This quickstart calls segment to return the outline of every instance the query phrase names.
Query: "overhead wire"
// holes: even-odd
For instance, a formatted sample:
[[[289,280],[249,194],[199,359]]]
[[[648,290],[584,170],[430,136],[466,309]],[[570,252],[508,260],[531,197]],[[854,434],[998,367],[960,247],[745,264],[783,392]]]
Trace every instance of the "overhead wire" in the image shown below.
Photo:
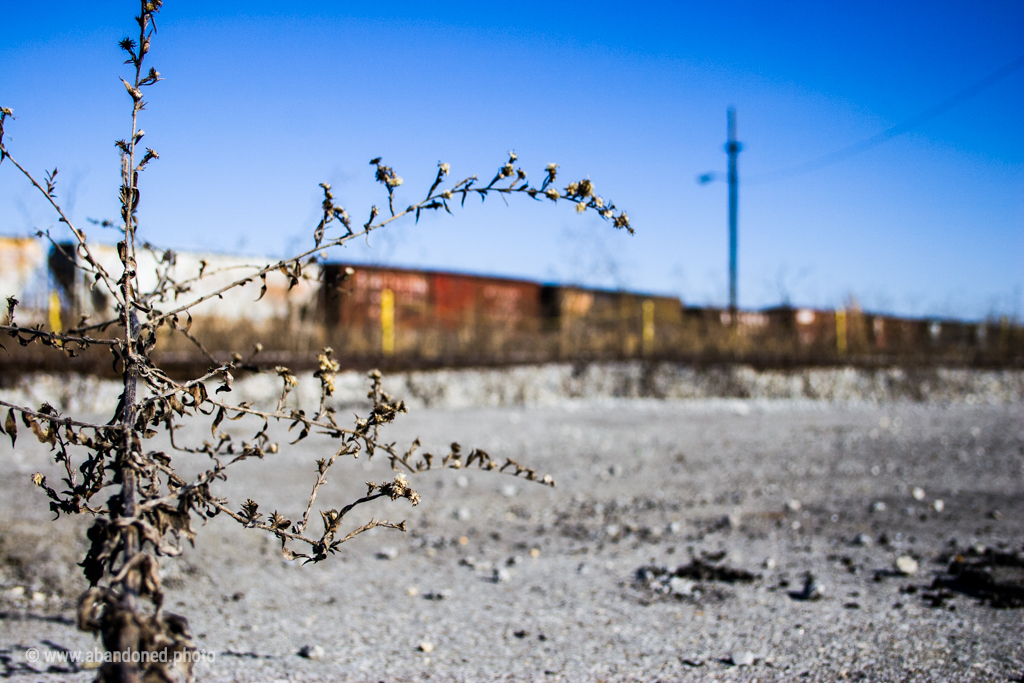
[[[946,99],[920,113],[868,138],[808,161],[767,173],[749,176],[743,180],[745,185],[760,184],[804,174],[841,161],[868,150],[920,126],[984,91],[1013,73],[1024,65],[1024,54],[999,69]]]

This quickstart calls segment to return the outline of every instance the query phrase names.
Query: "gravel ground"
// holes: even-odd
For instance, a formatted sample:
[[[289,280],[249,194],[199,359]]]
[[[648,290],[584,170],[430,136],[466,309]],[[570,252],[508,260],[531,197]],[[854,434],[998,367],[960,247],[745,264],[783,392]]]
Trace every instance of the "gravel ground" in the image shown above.
[[[751,681],[755,680],[1002,681],[1024,679],[1024,610],[964,592],[965,584],[940,585],[954,555],[969,563],[1009,557],[999,576],[1010,588],[1024,583],[1014,562],[1024,557],[1024,423],[1020,404],[848,403],[801,400],[719,399],[664,400],[640,399],[565,399],[541,406],[417,409],[394,426],[390,437],[402,444],[419,435],[426,449],[443,453],[451,440],[529,463],[557,479],[556,490],[484,471],[428,473],[413,480],[424,501],[414,509],[404,501],[365,509],[363,515],[409,520],[409,533],[375,530],[352,541],[331,561],[304,567],[283,561],[271,540],[220,517],[201,528],[195,549],[164,563],[169,610],[189,616],[199,647],[215,656],[195,669],[202,681],[553,681]],[[0,446],[0,586],[0,676],[18,680],[88,681],[90,671],[26,663],[27,648],[91,650],[96,642],[73,627],[73,603],[83,583],[73,564],[79,556],[83,526],[70,519],[47,524],[46,505],[28,474],[54,466],[34,443],[14,454],[6,439]],[[245,496],[296,519],[308,495],[317,458],[331,452],[332,443],[320,436],[261,462],[245,461],[221,490],[237,507]],[[388,478],[387,462],[358,460],[339,468],[318,501],[338,507],[368,480]],[[194,471],[203,463],[184,460],[181,468]],[[187,435],[202,440],[208,426]]]

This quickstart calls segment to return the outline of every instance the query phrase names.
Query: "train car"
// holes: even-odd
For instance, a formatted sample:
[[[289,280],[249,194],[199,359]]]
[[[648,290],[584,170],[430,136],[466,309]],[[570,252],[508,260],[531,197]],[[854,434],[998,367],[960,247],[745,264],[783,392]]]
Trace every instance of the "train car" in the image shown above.
[[[537,345],[543,326],[541,287],[538,283],[514,279],[420,270],[412,270],[356,264],[329,263],[324,266],[324,283],[320,298],[327,337],[340,352],[356,357],[395,356],[425,359],[506,360],[539,358],[544,355]]]
[[[676,344],[683,321],[682,304],[677,298],[620,291],[593,289],[574,286],[547,285],[542,294],[547,328],[558,333],[558,353],[560,358],[610,358],[661,355],[669,352]]]

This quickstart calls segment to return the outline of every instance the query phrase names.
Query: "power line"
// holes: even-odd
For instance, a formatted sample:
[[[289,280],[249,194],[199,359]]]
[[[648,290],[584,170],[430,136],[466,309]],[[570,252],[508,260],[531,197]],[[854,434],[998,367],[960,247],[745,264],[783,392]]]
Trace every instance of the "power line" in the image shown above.
[[[746,180],[746,184],[759,184],[791,177],[812,171],[842,161],[916,128],[980,93],[1013,73],[1024,65],[1024,54],[991,74],[926,110],[871,137],[815,159],[775,171],[751,177]]]

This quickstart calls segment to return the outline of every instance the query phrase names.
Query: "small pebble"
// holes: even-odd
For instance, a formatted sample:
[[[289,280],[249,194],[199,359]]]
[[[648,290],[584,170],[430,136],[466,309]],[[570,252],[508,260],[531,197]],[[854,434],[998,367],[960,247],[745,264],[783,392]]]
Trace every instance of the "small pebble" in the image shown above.
[[[882,512],[886,511],[887,505],[881,501],[877,501],[871,505],[871,512],[876,513]]]
[[[914,499],[918,501],[924,500],[926,496],[925,491],[920,487],[913,487],[911,494]]]
[[[802,504],[800,500],[796,499],[791,499],[786,502],[785,506],[788,511],[793,512],[800,511],[802,508]]]
[[[533,548],[530,550],[530,554],[531,558],[537,558],[539,557],[541,553],[539,548]]]
[[[909,576],[915,574],[918,570],[918,564],[916,560],[909,556],[905,555],[897,558],[894,564],[896,571],[904,575]]]
[[[806,575],[803,588],[799,595],[799,599],[812,601],[819,600],[824,597],[825,589],[818,583],[813,575],[809,573]]]
[[[507,498],[512,498],[517,494],[517,490],[516,486],[510,484],[504,486],[501,491],[502,495]]]
[[[727,526],[732,529],[736,529],[740,527],[742,519],[741,513],[737,510],[735,510],[726,516],[724,521]]]
[[[773,570],[776,566],[776,560],[772,557],[766,557],[762,564],[763,568],[767,570]]]
[[[468,478],[464,475],[460,475],[456,481],[457,486],[461,488],[466,488],[469,484]]]
[[[932,507],[934,511],[940,513],[944,511],[944,501],[940,499],[937,499],[933,501]]]
[[[393,547],[383,547],[378,551],[377,556],[378,559],[393,560],[397,558],[399,554],[398,550]]]
[[[418,650],[424,653],[431,653],[434,649],[434,645],[430,642],[425,640],[420,642],[418,646]]]
[[[46,598],[45,594],[37,591],[38,592],[33,592],[32,597],[32,601],[38,603],[45,602]]]
[[[302,647],[299,651],[299,655],[307,659],[314,661],[320,661],[325,655],[325,651],[320,645],[309,646],[308,645]]]
[[[856,536],[854,540],[855,544],[860,546],[869,547],[873,544],[873,540],[868,534],[862,533]]]
[[[743,650],[738,650],[731,653],[730,657],[731,661],[734,666],[749,666],[755,663],[755,657],[753,653]]]
[[[457,510],[456,517],[459,521],[468,521],[471,517],[471,511],[466,507],[461,507]]]
[[[508,569],[504,568],[496,568],[493,573],[493,580],[497,583],[502,583],[507,582],[511,580],[511,573]]]
[[[671,593],[677,595],[691,595],[696,584],[694,581],[680,577],[674,577],[669,580],[668,586]]]
[[[15,597],[19,597],[24,596],[26,592],[25,588],[21,586],[18,586],[11,589],[10,590],[11,595]]]
[[[414,597],[418,595],[419,593],[418,589],[415,587],[409,587],[407,590],[407,595]]]

